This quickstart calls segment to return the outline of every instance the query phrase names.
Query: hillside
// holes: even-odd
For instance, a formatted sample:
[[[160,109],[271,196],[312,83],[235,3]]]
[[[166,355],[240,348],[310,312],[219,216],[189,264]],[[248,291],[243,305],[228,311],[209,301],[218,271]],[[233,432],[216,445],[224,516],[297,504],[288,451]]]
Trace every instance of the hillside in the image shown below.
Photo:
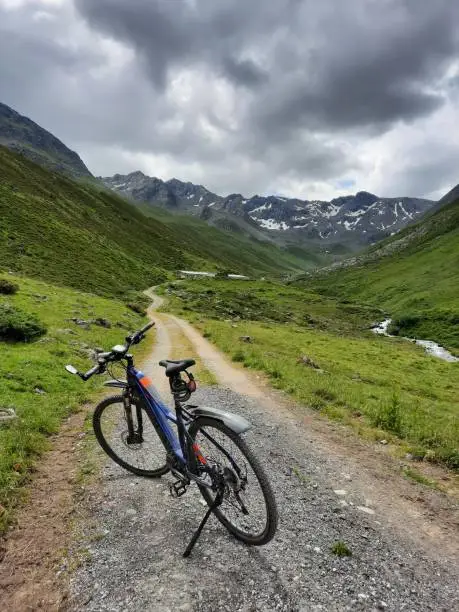
[[[291,270],[307,270],[327,263],[331,259],[325,254],[321,254],[301,246],[289,246],[279,247],[272,241],[259,238],[255,232],[251,233],[244,226],[242,218],[239,223],[223,216],[219,223],[214,226],[208,224],[200,218],[181,214],[172,214],[165,210],[147,206],[138,206],[145,215],[162,222],[179,235],[185,234],[187,240],[199,245],[200,251],[210,258],[214,258],[217,254],[228,262],[229,267],[236,265],[240,269],[244,268],[248,271],[256,268],[261,272],[265,270],[274,270],[275,264],[279,271],[287,272]]]
[[[127,175],[118,174],[101,179],[107,187],[151,209],[163,208],[170,212],[198,216],[209,224],[239,232],[286,246],[307,244],[309,249],[318,252],[351,252],[389,236],[420,217],[434,205],[433,201],[407,197],[383,198],[363,191],[356,194],[337,198],[331,201],[305,200],[275,196],[255,196],[246,198],[239,194],[233,194],[223,197],[207,190],[204,186],[172,179],[167,181],[148,176],[138,171]]]
[[[75,182],[62,174],[55,174],[0,146],[0,267],[54,282],[102,294],[119,295],[129,289],[141,289],[165,279],[169,273],[178,269],[207,269],[230,268],[242,273],[255,274],[269,273],[277,275],[288,272],[293,268],[290,258],[274,246],[253,244],[212,229],[212,245],[208,244],[197,231],[188,233],[185,225],[169,226],[159,220],[145,217],[140,211],[123,199],[101,187]]]
[[[385,308],[394,317],[399,333],[421,338],[435,340],[459,352],[459,200],[455,199],[417,224],[403,230],[395,236],[377,245],[365,255],[353,260],[353,265],[341,266],[298,279],[296,283],[316,290],[324,294],[362,301]]]
[[[7,105],[0,103],[0,144],[5,146],[54,171],[62,172],[74,176],[92,178],[91,174],[76,152],[71,150],[52,134],[38,125],[27,117],[21,115]]]

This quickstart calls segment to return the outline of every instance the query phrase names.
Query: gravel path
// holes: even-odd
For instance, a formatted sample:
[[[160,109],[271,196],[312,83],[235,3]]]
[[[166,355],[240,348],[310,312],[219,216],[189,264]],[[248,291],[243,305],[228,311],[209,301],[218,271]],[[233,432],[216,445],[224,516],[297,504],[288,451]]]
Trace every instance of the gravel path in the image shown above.
[[[318,449],[293,415],[286,418],[284,411],[263,410],[261,399],[239,394],[227,388],[200,388],[193,398],[198,403],[217,406],[246,416],[255,426],[247,435],[247,440],[263,462],[272,483],[279,507],[280,521],[278,533],[272,542],[262,548],[249,548],[231,538],[213,516],[209,522],[191,557],[183,560],[182,553],[205,511],[198,490],[192,486],[183,498],[171,499],[167,485],[173,480],[169,475],[159,480],[141,479],[127,473],[113,463],[105,463],[101,477],[101,486],[91,492],[86,504],[92,518],[85,530],[85,546],[89,553],[87,562],[72,575],[70,609],[94,611],[173,611],[177,610],[224,611],[294,611],[337,610],[450,611],[458,609],[456,567],[436,561],[390,528],[381,512],[353,486],[359,474],[345,474],[337,460]],[[329,550],[336,541],[344,541],[353,555],[339,559]]]

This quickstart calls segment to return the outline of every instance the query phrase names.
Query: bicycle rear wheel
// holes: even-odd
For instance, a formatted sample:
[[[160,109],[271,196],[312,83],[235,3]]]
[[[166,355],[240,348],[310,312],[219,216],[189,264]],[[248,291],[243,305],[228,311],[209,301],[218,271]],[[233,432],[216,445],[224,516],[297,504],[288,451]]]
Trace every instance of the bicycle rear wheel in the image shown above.
[[[132,403],[131,410],[134,429],[136,440],[130,440],[124,405],[122,396],[114,396],[104,400],[97,406],[93,415],[93,424],[94,432],[99,443],[108,456],[123,468],[137,475],[147,477],[159,477],[167,473],[169,469],[166,463],[166,451],[148,415],[142,406]]]
[[[211,418],[199,417],[191,425],[189,431],[189,447],[188,454],[193,471],[198,474],[204,472],[206,468],[214,468],[225,475],[225,490],[222,504],[214,510],[215,516],[236,538],[250,545],[264,545],[272,539],[277,529],[278,516],[275,499],[267,477],[259,462],[242,438],[219,421]],[[217,493],[201,485],[200,490],[209,507],[213,502]]]

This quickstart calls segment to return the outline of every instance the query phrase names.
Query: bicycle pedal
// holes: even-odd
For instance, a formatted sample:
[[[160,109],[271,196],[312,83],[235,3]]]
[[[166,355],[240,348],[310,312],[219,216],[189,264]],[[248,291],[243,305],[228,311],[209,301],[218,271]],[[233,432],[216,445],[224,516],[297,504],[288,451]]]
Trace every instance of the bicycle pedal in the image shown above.
[[[170,493],[173,498],[177,498],[180,497],[186,493],[187,489],[186,485],[181,481],[179,480],[174,483],[170,485],[169,490],[170,488]]]

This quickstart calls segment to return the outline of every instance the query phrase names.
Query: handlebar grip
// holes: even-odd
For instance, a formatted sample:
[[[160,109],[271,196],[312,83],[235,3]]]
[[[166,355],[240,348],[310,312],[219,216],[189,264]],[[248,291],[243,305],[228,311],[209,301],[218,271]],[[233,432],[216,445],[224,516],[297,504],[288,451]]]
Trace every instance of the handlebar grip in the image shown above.
[[[96,365],[84,374],[81,375],[81,378],[85,381],[86,381],[93,375],[100,372],[101,364],[98,364]]]
[[[137,333],[142,334],[143,334],[150,329],[156,324],[154,323],[156,322],[152,321],[147,324]]]

